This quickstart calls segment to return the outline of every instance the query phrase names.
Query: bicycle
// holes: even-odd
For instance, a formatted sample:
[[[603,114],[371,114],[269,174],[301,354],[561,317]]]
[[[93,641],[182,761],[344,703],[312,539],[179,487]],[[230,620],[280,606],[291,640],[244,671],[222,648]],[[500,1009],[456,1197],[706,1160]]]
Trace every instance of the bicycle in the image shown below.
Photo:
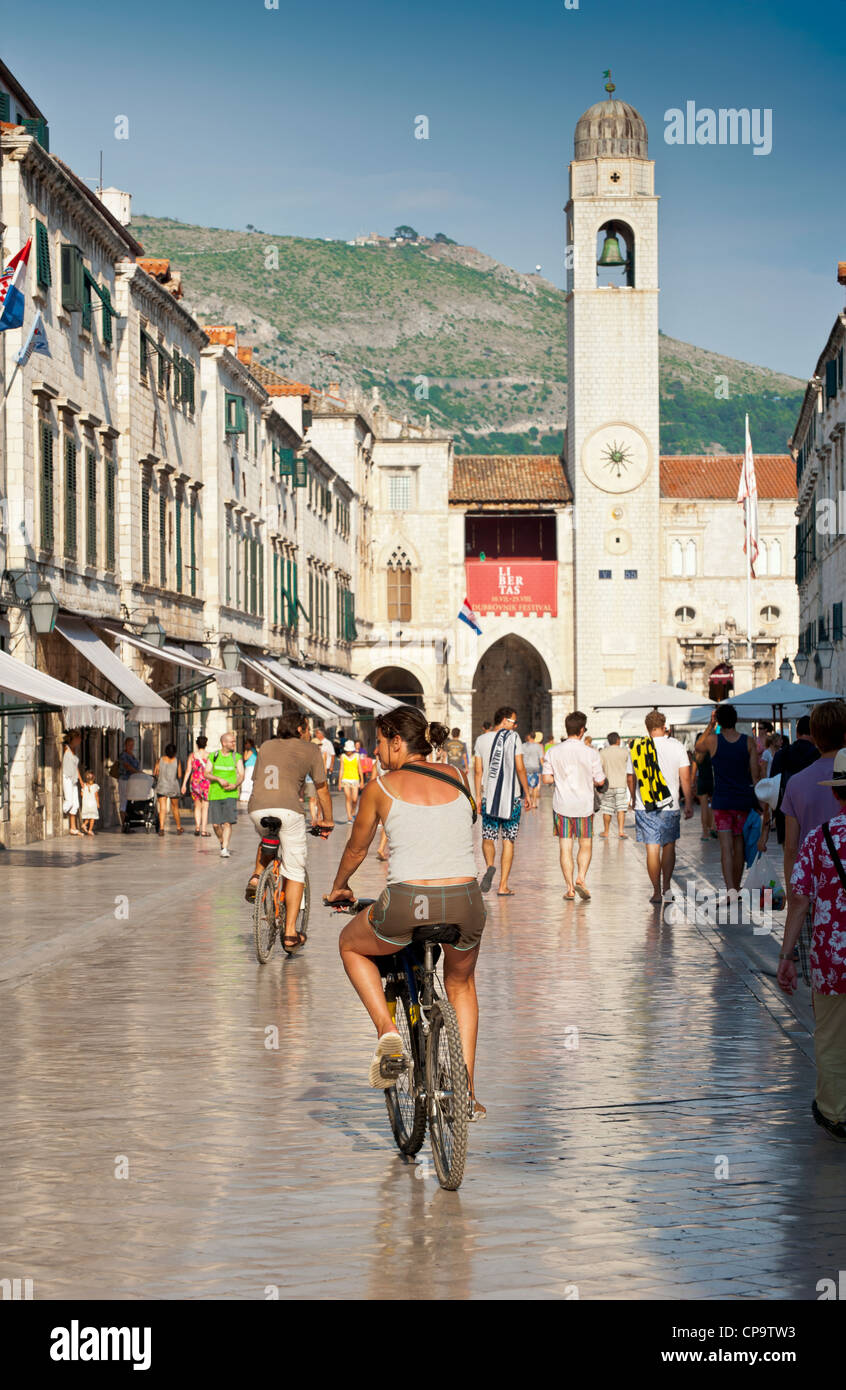
[[[440,944],[454,944],[459,938],[459,928],[453,924],[416,927],[411,945],[392,955],[374,958],[382,976],[387,1005],[403,1043],[404,1059],[383,1058],[379,1067],[383,1077],[391,1077],[394,1083],[383,1092],[396,1145],[404,1155],[413,1156],[422,1146],[428,1125],[434,1164],[441,1187],[452,1192],[460,1186],[464,1173],[472,1099],[457,1019],[453,1006],[441,994],[436,969]],[[356,902],[329,904],[334,910],[353,915],[371,905],[374,900],[363,899]]]
[[[273,854],[262,870],[256,890],[254,904],[254,933],[256,954],[260,965],[269,961],[278,934],[284,951],[289,958],[302,946],[306,944],[311,901],[309,878],[306,870],[302,903],[297,917],[296,932],[304,938],[298,947],[288,948],[284,942],[286,920],[285,903],[285,892],[279,857],[279,832],[282,823],[277,817],[264,817],[260,823],[266,832],[262,838],[262,850]],[[307,833],[325,839],[329,832],[312,826]]]

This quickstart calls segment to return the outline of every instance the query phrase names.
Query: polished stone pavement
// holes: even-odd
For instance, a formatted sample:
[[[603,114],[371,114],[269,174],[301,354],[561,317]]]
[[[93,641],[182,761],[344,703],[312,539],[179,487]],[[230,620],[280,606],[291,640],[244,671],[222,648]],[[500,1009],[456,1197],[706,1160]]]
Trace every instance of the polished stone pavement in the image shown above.
[[[315,905],[307,951],[257,966],[242,891],[255,834],[242,817],[229,861],[221,861],[212,840],[114,835],[30,847],[1,858],[0,989],[4,1045],[0,1098],[0,1278],[33,1278],[35,1298],[354,1298],[817,1298],[816,1282],[846,1267],[846,1151],[826,1138],[809,1119],[814,1076],[806,994],[791,1008],[771,981],[776,945],[740,926],[722,931],[654,909],[635,840],[596,842],[589,903],[564,903],[546,792],[542,810],[523,823],[510,900],[492,894],[479,974],[482,1020],[477,1088],[489,1118],[473,1129],[464,1185],[456,1195],[439,1190],[425,1146],[415,1163],[394,1150],[381,1095],[366,1087],[371,1028],[343,973],[335,945],[340,922]],[[679,875],[716,881],[716,846],[700,841],[697,820],[684,825]],[[328,844],[308,842],[315,898],[328,887],[346,832],[341,826]],[[361,894],[378,892],[386,871],[373,858],[357,876]]]

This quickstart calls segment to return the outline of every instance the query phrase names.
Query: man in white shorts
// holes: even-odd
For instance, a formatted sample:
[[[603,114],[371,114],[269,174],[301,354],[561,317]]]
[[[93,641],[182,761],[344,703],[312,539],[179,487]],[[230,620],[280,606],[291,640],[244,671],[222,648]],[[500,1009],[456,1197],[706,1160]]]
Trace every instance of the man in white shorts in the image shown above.
[[[306,777],[311,776],[322,815],[314,824],[320,829],[331,831],[334,827],[332,805],[326,779],[324,760],[319,746],[310,741],[307,717],[299,713],[290,713],[283,716],[277,727],[277,736],[261,744],[254,769],[253,788],[248,807],[249,815],[260,837],[265,833],[261,824],[262,818],[273,817],[281,822],[279,828],[281,872],[284,881],[286,913],[286,941],[297,942],[296,923],[302,900],[306,869],[307,847],[304,811],[301,799]],[[261,846],[258,849],[254,873],[246,888],[247,901],[253,901],[262,868]]]

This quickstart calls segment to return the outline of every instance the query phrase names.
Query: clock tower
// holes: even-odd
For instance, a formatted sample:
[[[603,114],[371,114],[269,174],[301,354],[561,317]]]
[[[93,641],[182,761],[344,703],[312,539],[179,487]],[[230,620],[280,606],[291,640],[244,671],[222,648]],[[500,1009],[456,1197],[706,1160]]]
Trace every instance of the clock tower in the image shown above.
[[[593,705],[628,687],[666,678],[659,666],[659,419],[657,199],[654,193],[654,163],[648,159],[646,123],[632,106],[613,98],[614,84],[608,81],[608,99],[592,106],[577,123],[567,208],[568,372],[567,463],[574,509],[575,701],[599,733]]]

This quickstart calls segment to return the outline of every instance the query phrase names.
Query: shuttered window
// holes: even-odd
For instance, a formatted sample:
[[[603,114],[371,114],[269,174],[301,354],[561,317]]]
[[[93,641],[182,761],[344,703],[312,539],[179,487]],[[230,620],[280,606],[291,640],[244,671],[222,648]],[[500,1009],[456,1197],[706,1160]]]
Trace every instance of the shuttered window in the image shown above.
[[[96,456],[93,450],[86,450],[86,561],[89,566],[96,566],[97,562],[97,475]]]
[[[110,289],[106,286],[100,288],[100,295],[102,307],[102,338],[104,344],[111,345],[113,338],[112,319],[115,313],[111,305]]]
[[[46,225],[40,221],[35,223],[36,239],[36,275],[37,285],[43,289],[49,288],[52,282],[50,256],[49,235]]]
[[[77,445],[70,439],[65,439],[65,557],[75,558],[77,550]]]
[[[179,494],[175,500],[175,575],[177,592],[182,592],[182,573],[183,567],[182,544],[182,517],[183,499]]]
[[[146,334],[143,329],[140,332],[140,373],[142,378],[146,380],[148,369],[148,346]]]
[[[264,572],[265,550],[263,542],[258,542],[257,546],[258,554],[258,616],[264,616]]]
[[[53,459],[53,433],[49,423],[42,422],[40,427],[41,463],[40,491],[41,495],[41,511],[40,524],[42,549],[52,551],[54,544],[54,482]]]
[[[832,642],[838,642],[842,641],[844,636],[843,625],[843,602],[833,603],[832,618]]]
[[[85,280],[82,253],[78,247],[64,243],[61,247],[61,298],[63,308],[68,312],[83,310],[83,295]]]
[[[225,392],[225,433],[247,433],[247,421],[244,397],[233,393]]]
[[[837,359],[833,358],[825,363],[825,395],[826,403],[830,402],[837,394],[838,385],[837,381],[838,373]]]
[[[249,542],[250,550],[251,576],[250,583],[250,604],[249,611],[253,614],[257,614],[258,610],[258,543],[254,538]]]
[[[162,587],[166,587],[168,575],[167,568],[167,498],[166,494],[163,490],[159,492],[159,582]]]
[[[150,579],[150,482],[142,477],[141,488],[141,534],[142,566],[142,579],[148,583]]]
[[[107,453],[105,461],[106,504],[105,527],[105,555],[106,569],[113,572],[115,568],[116,543],[115,528],[116,472],[113,454]]]
[[[190,566],[191,578],[190,591],[192,596],[196,596],[197,590],[197,562],[196,539],[196,525],[197,503],[194,498],[190,510]]]

